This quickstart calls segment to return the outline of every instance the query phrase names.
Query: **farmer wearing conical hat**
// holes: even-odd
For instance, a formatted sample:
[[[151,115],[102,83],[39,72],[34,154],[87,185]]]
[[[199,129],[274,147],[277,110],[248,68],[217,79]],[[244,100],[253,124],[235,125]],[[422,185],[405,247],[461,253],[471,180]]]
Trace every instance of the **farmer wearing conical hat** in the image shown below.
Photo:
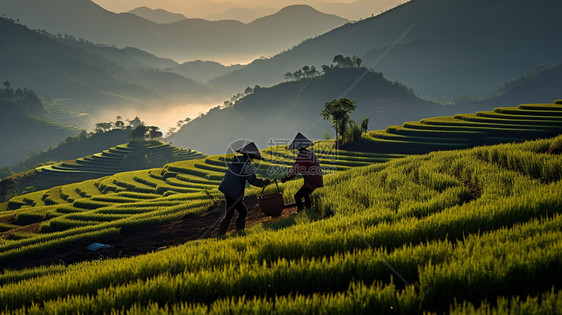
[[[229,165],[225,175],[218,189],[224,193],[226,201],[226,213],[219,226],[219,236],[225,235],[235,210],[239,213],[236,222],[236,231],[241,233],[244,229],[247,212],[247,209],[243,202],[244,192],[247,180],[253,186],[263,187],[270,183],[269,179],[262,180],[257,178],[255,174],[255,170],[252,164],[252,159],[262,159],[261,153],[253,141],[235,151],[243,155],[234,157]]]
[[[304,181],[303,185],[294,196],[297,204],[297,211],[301,211],[306,206],[309,210],[311,207],[310,195],[316,188],[323,187],[323,180],[322,171],[318,161],[314,153],[306,148],[313,146],[312,142],[299,132],[288,147],[291,150],[298,150],[299,152],[295,162],[293,166],[285,177],[281,179],[282,183],[294,178],[299,174],[303,176]]]

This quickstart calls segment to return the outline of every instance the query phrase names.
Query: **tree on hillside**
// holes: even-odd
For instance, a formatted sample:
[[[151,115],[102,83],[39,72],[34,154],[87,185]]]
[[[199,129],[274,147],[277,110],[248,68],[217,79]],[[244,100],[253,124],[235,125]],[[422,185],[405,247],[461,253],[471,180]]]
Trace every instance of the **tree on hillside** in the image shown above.
[[[305,77],[309,77],[309,74],[311,70],[311,67],[307,65],[306,65],[302,68],[301,68],[303,76]]]
[[[344,58],[343,66],[341,67],[346,68],[353,68],[353,64],[354,65],[351,57],[348,56]]]
[[[109,131],[113,127],[113,123],[111,122],[100,122],[102,123],[97,123],[95,124],[96,128],[95,129],[96,133],[101,133]]]
[[[115,128],[120,129],[124,129],[124,122],[122,121],[122,117],[120,116],[116,116],[116,120],[114,126],[115,124]]]
[[[340,54],[334,57],[332,62],[337,64],[338,67],[342,67],[342,66],[344,63],[344,56]]]
[[[175,127],[170,127],[168,130],[167,137],[169,137],[177,132],[178,129]]]
[[[360,68],[362,63],[362,59],[354,55],[352,58],[353,65],[357,67],[358,68]]]
[[[88,136],[88,132],[86,130],[82,130],[80,134],[77,136],[78,140],[85,140]]]
[[[335,56],[332,62],[335,63],[337,67],[342,68],[360,68],[362,63],[362,59],[354,55],[353,57],[345,56],[344,58],[344,56],[340,54]]]
[[[366,118],[364,118],[361,124],[361,129],[363,133],[366,133],[368,131],[368,127],[369,119],[367,116]]]
[[[149,126],[148,137],[152,140],[159,140],[162,138],[163,134],[160,130],[159,132],[159,127],[155,126]]]
[[[316,70],[315,66],[306,66],[302,68],[304,75],[308,78],[312,78],[318,74],[320,73]]]
[[[284,76],[284,78],[288,81],[294,80],[296,81],[300,80],[304,78],[312,78],[320,74],[317,70],[315,66],[310,66],[306,65],[294,72],[287,72]]]
[[[139,126],[144,124],[144,121],[143,123],[137,115],[133,120],[128,120],[127,118],[127,122],[129,122],[129,126],[134,129],[135,128],[139,127]]]
[[[9,102],[11,102],[13,98],[14,94],[14,90],[10,87],[10,82],[6,81],[4,83],[5,88],[4,89],[0,89],[0,98],[5,100]]]
[[[347,143],[352,143],[360,139],[362,134],[362,130],[360,125],[354,121],[350,121],[349,126],[343,134],[344,141]]]
[[[344,135],[348,125],[351,121],[349,114],[356,109],[356,101],[345,98],[340,99],[325,103],[325,106],[320,115],[326,120],[331,119],[336,133],[336,145],[339,137],[340,136]]]
[[[298,81],[298,80],[302,79],[303,75],[303,73],[302,69],[300,69],[296,71],[293,74],[293,78]]]
[[[149,129],[148,127],[142,124],[138,126],[129,134],[129,138],[134,141],[144,141],[145,139],[146,134]]]

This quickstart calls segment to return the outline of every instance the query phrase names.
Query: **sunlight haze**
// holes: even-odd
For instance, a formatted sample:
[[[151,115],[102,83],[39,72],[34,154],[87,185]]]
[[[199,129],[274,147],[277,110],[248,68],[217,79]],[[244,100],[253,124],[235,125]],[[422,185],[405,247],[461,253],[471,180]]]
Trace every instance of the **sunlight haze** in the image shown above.
[[[279,0],[261,1],[252,0],[232,1],[226,1],[216,0],[212,1],[180,0],[165,0],[161,1],[147,0],[91,0],[108,10],[119,13],[126,12],[139,7],[144,6],[154,9],[162,9],[176,13],[180,13],[189,18],[204,18],[209,19],[224,18],[223,13],[228,16],[230,10],[253,10],[257,17],[270,14],[286,6],[298,4],[306,4],[326,13],[338,15],[348,19],[356,19],[365,18],[378,13],[382,10],[387,10],[401,3],[407,2],[407,0],[379,0],[375,1],[365,0],[354,1],[350,0],[322,1],[324,0],[295,0],[283,1]],[[352,3],[354,7],[343,8]],[[247,20],[245,22],[251,22]]]

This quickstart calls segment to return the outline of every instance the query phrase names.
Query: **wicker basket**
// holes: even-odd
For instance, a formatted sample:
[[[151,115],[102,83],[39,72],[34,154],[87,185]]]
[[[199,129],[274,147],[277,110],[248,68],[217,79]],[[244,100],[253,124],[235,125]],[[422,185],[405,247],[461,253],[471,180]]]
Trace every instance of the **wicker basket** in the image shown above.
[[[269,216],[279,216],[282,212],[284,208],[284,202],[283,197],[281,193],[272,193],[268,194],[261,195],[258,199],[259,205],[263,213]]]
[[[262,194],[258,197],[258,201],[260,208],[265,215],[272,216],[279,216],[282,212],[284,208],[284,202],[282,194],[280,192],[276,178],[274,183],[276,183],[278,192],[276,193],[263,194],[265,187],[262,190]]]

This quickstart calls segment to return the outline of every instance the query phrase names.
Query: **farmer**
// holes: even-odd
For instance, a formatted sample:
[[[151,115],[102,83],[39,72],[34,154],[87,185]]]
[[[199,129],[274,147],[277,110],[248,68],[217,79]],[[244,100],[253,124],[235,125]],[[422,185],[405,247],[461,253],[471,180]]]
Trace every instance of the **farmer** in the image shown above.
[[[297,212],[304,209],[302,199],[304,199],[304,204],[309,210],[311,207],[310,195],[316,188],[323,187],[323,181],[322,170],[314,153],[306,148],[313,146],[312,142],[299,132],[288,147],[291,150],[298,150],[299,152],[295,162],[293,166],[285,177],[281,179],[283,183],[294,178],[300,173],[304,179],[304,184],[297,192],[294,197],[297,205]]]
[[[262,180],[257,178],[255,174],[255,170],[252,164],[252,159],[263,159],[254,141],[235,151],[243,155],[234,157],[229,165],[225,175],[218,189],[224,193],[226,201],[226,213],[219,226],[219,236],[225,235],[229,226],[231,220],[234,214],[235,209],[238,213],[238,217],[236,221],[236,232],[243,232],[245,225],[245,220],[247,213],[247,209],[243,202],[244,192],[247,181],[254,186],[263,187],[270,183],[269,179]]]

